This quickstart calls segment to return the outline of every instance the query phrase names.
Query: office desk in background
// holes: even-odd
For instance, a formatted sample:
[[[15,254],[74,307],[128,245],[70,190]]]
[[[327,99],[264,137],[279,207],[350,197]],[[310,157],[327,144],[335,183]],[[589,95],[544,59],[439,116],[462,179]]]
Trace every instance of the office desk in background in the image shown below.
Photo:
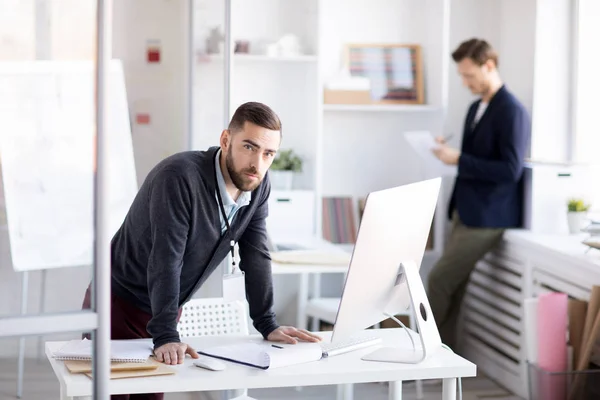
[[[307,317],[306,310],[308,302],[311,297],[320,297],[321,293],[321,274],[346,274],[348,270],[349,265],[311,264],[289,263],[284,263],[272,262],[272,275],[298,275],[298,285],[296,315],[296,327],[302,329],[307,329]],[[310,250],[321,250],[337,252],[350,252],[351,248],[345,249],[324,240],[313,237],[299,237],[295,238],[287,238],[284,243],[292,243],[297,245],[302,248]],[[311,286],[311,277],[313,278]]]
[[[306,311],[308,302],[311,297],[320,297],[321,287],[321,274],[340,273],[345,274],[348,270],[348,266],[321,265],[313,264],[286,264],[272,263],[272,274],[283,274],[288,275],[295,274],[299,276],[298,285],[296,315],[296,322],[295,326],[300,329],[307,329],[307,316]],[[312,274],[312,288],[310,280]]]
[[[476,376],[476,365],[447,350],[443,349],[419,364],[405,364],[365,361],[361,360],[362,356],[373,351],[373,348],[367,348],[318,361],[265,371],[228,362],[225,371],[209,371],[193,366],[192,358],[186,358],[184,364],[172,366],[176,371],[176,375],[110,380],[110,394],[126,394],[164,392],[187,392],[221,390],[328,385],[375,382],[391,382],[391,400],[401,399],[401,380],[414,380],[443,379],[442,400],[456,400],[456,378]],[[60,384],[61,400],[91,395],[92,389],[91,379],[81,374],[70,374],[66,369],[63,362],[52,358],[52,353],[66,342],[46,342],[45,352]],[[249,336],[206,336],[194,338],[188,338],[186,342],[198,350],[208,347],[225,345],[247,340]],[[370,333],[380,335],[383,339],[383,346],[411,346],[405,330],[399,328],[395,329],[369,330]],[[321,337],[328,338],[331,332],[320,332]]]

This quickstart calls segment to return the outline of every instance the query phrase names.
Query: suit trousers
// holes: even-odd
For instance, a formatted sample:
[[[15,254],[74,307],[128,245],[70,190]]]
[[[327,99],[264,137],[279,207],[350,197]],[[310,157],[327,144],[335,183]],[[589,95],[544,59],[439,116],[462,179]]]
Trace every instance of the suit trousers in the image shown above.
[[[456,335],[458,320],[462,302],[470,276],[477,262],[500,242],[504,232],[504,228],[478,228],[465,226],[461,221],[456,210],[452,213],[452,222],[451,231],[442,255],[429,274],[428,283],[428,296],[432,311],[443,343],[455,350],[456,346]]]

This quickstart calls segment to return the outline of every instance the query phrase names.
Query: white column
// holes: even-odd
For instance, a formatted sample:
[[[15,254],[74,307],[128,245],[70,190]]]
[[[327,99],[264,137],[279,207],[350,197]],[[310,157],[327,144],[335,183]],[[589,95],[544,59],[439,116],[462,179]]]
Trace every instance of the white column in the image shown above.
[[[108,150],[108,138],[105,131],[107,125],[108,77],[108,67],[111,57],[112,35],[112,0],[98,0],[97,7],[97,19],[96,122],[96,169],[94,198],[95,208],[95,240],[94,279],[92,308],[98,313],[98,325],[93,337],[93,386],[94,400],[109,400],[110,396],[109,386],[110,362],[111,304],[110,300],[111,294],[110,237],[108,222],[109,211],[108,192],[109,185],[108,178],[109,157]]]

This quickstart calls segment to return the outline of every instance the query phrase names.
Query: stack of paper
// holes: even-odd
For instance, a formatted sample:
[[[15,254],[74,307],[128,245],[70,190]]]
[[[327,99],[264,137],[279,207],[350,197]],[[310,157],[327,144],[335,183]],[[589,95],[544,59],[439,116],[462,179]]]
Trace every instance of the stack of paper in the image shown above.
[[[136,339],[134,340],[111,340],[111,346],[110,357],[111,361],[120,362],[134,362],[145,363],[152,354],[153,349],[151,339]],[[82,339],[84,340],[72,340],[68,342],[61,348],[52,355],[57,360],[92,360],[92,340]]]

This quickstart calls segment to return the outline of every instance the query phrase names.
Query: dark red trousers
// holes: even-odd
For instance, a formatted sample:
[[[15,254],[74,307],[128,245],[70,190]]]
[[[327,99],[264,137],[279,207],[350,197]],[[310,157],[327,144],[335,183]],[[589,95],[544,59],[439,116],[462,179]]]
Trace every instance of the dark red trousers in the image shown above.
[[[147,331],[146,327],[152,316],[112,293],[111,300],[111,338],[116,340],[125,339],[151,338]],[[154,393],[152,394],[111,395],[111,400],[163,400],[165,394],[161,393]],[[82,309],[91,309],[91,289],[89,286],[85,294]],[[178,320],[181,314],[180,308],[178,318]],[[89,338],[89,334],[85,335]]]

